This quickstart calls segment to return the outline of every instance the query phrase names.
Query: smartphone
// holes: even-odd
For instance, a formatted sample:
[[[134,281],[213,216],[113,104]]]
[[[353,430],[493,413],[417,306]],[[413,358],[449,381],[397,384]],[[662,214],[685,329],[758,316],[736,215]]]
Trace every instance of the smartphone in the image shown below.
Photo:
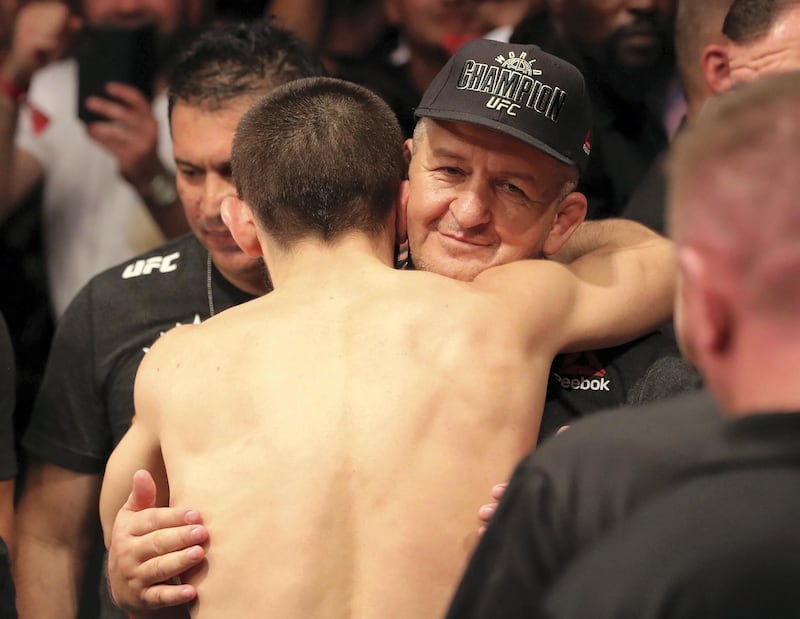
[[[76,56],[78,67],[78,116],[85,124],[106,119],[86,109],[85,102],[90,95],[110,98],[105,89],[107,83],[113,81],[129,84],[144,93],[148,98],[152,98],[154,81],[157,68],[156,27],[149,25],[133,29],[110,27],[84,27],[79,34],[76,47]]]

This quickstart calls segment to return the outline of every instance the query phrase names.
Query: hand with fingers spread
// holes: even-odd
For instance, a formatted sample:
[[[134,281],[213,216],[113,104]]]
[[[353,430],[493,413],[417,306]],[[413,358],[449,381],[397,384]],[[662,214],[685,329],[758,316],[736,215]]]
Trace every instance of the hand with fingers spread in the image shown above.
[[[158,156],[158,125],[153,113],[150,100],[140,91],[130,85],[110,81],[106,86],[107,97],[89,97],[86,102],[87,109],[107,119],[89,124],[87,130],[90,137],[112,154],[116,158],[120,175],[128,181],[140,195],[147,199],[153,178],[165,170]]]
[[[494,500],[493,502],[482,505],[479,509],[478,514],[479,518],[482,523],[478,530],[478,535],[481,536],[485,531],[490,521],[496,510],[497,506],[507,487],[508,482],[497,484],[492,488],[491,495]]]
[[[156,508],[156,483],[147,471],[139,470],[133,476],[133,488],[126,503],[117,514],[109,542],[108,579],[113,599],[122,609],[138,617],[151,616],[160,609],[182,605],[196,598],[197,592],[193,586],[180,583],[177,577],[203,561],[205,554],[204,544],[209,538],[198,511],[181,508]]]

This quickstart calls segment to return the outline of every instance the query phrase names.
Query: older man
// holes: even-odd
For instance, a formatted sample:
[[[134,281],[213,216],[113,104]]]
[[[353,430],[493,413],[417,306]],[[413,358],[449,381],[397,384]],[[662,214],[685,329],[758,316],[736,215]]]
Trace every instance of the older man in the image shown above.
[[[515,578],[526,587],[525,599],[540,601],[545,590],[585,543],[598,538],[610,524],[624,518],[630,511],[669,484],[702,449],[707,437],[717,432],[721,422],[713,403],[704,391],[679,400],[623,412],[611,417],[604,415],[576,426],[574,432],[560,439],[557,445],[544,448],[520,467],[519,479],[537,479],[542,482],[526,487],[522,481],[514,485],[514,493],[521,492],[524,496],[514,500],[518,503],[529,501],[561,515],[525,521],[520,527],[530,527],[529,537],[536,540],[536,561],[526,562],[525,576]],[[800,68],[794,31],[798,6],[797,0],[733,0],[724,20],[723,31],[729,41],[726,50],[712,44],[712,65],[726,64],[727,57],[735,58],[723,77],[715,68],[714,91],[725,91],[731,83],[740,84]],[[518,547],[513,544],[505,547],[496,538],[479,551],[482,558],[476,560],[462,590],[463,600],[456,609],[471,607],[478,617],[480,612],[469,592],[469,581],[482,579],[481,571],[505,560],[500,557]],[[559,506],[577,487],[590,498],[582,501],[582,510],[564,510]],[[483,597],[489,607],[492,599],[505,597],[510,579],[498,579],[498,586]],[[492,518],[496,504],[482,507],[482,518]],[[636,465],[637,458],[647,458],[647,467]],[[503,494],[499,487],[495,499]]]

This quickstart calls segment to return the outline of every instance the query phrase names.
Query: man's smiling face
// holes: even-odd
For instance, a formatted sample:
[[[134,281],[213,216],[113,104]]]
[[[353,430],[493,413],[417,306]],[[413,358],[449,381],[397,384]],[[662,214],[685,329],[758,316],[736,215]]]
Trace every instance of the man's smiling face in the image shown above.
[[[424,119],[412,142],[407,142],[406,147],[411,153],[408,189],[402,202],[406,214],[410,253],[416,267],[468,282],[487,268],[520,259],[537,257],[556,252],[569,235],[563,225],[555,225],[560,216],[565,192],[565,185],[577,176],[573,168],[512,137],[474,124]]]

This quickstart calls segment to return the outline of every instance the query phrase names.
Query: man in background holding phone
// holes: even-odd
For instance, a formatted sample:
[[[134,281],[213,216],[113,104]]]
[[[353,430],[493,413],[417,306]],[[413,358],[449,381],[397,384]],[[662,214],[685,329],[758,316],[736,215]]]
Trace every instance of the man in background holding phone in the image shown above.
[[[170,51],[183,34],[200,28],[205,18],[203,0],[82,0],[82,18],[71,13],[62,2],[33,2],[19,9],[11,50],[0,68],[0,218],[13,210],[39,183],[43,183],[42,206],[43,240],[51,305],[56,319],[80,287],[95,273],[188,230],[175,187],[165,98],[160,87]],[[104,90],[85,100],[85,109],[103,119],[85,124],[78,117],[79,72],[76,59],[63,59],[82,27],[135,29],[156,27],[158,69],[153,85],[153,101],[139,89],[117,80],[104,84]],[[129,57],[104,63],[112,69],[138,63],[135,47]],[[98,56],[110,53],[98,49],[95,60],[109,60]],[[123,70],[117,79],[127,80]]]

